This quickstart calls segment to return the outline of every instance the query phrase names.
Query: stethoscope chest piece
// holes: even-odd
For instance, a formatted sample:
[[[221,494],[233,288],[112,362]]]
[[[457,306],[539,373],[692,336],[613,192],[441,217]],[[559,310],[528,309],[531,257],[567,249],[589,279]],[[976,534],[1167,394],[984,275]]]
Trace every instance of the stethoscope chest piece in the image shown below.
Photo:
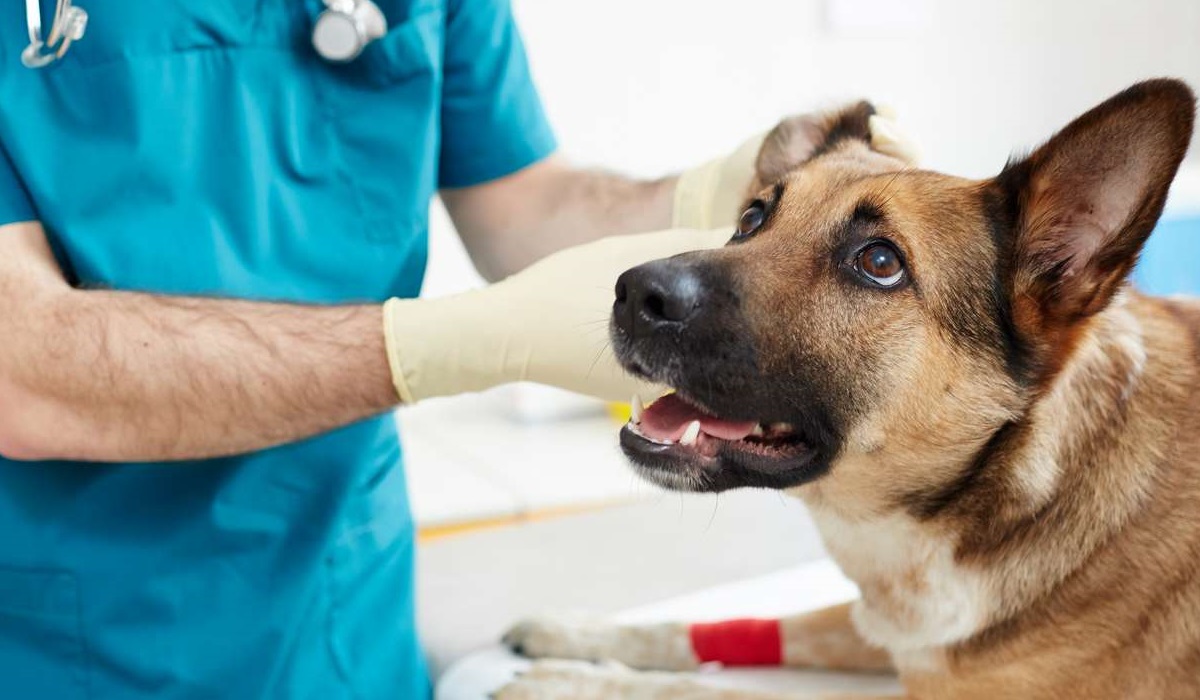
[[[385,16],[371,0],[324,0],[327,9],[317,18],[312,35],[313,46],[319,55],[332,62],[347,62],[355,59],[370,42],[383,36],[388,31]]]
[[[356,58],[370,42],[383,36],[387,30],[386,18],[373,0],[324,0],[325,9],[317,19],[312,32],[312,42],[319,55],[332,62],[347,62]],[[26,17],[30,43],[21,53],[22,64],[30,68],[41,68],[62,58],[73,42],[82,39],[87,28],[88,14],[84,9],[73,5],[71,0],[56,0],[56,9],[49,35],[43,39],[40,0],[26,0]]]
[[[41,33],[41,9],[39,0],[26,0],[26,17],[30,43],[21,53],[22,64],[30,68],[40,68],[62,58],[73,42],[82,38],[86,30],[88,15],[83,8],[71,5],[71,0],[57,0],[56,9],[49,35],[43,40]]]

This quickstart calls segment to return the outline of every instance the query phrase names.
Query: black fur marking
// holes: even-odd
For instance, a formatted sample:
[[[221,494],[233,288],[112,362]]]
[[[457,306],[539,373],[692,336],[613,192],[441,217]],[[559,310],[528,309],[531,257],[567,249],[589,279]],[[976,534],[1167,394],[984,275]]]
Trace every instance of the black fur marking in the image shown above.
[[[1016,421],[1009,421],[994,432],[987,442],[974,457],[966,469],[947,485],[931,492],[907,494],[901,500],[913,516],[920,520],[929,520],[935,518],[951,506],[959,502],[973,491],[996,458],[1007,449],[1023,424]]]
[[[1020,220],[1017,198],[1012,190],[1004,186],[1002,193],[992,189],[985,190],[983,206],[990,233],[996,252],[990,303],[999,333],[998,340],[1008,376],[1021,386],[1028,386],[1033,379],[1032,353],[1018,331],[1013,316],[1011,297],[1015,261],[1014,250],[1018,224]],[[1004,168],[1006,173],[1022,182],[1027,176],[1019,173],[1011,165]]]
[[[813,160],[835,149],[843,140],[858,140],[870,143],[869,117],[875,115],[876,111],[873,105],[865,100],[860,102],[838,113],[828,127],[823,142],[817,146],[807,160]]]
[[[847,225],[852,225],[856,223],[877,223],[883,221],[886,217],[883,208],[877,203],[871,199],[864,199],[858,203]]]
[[[833,255],[838,265],[851,262],[858,254],[863,244],[873,238],[872,232],[885,224],[887,219],[884,209],[871,199],[867,198],[859,202],[849,217],[842,222],[838,230],[837,240],[839,241]]]

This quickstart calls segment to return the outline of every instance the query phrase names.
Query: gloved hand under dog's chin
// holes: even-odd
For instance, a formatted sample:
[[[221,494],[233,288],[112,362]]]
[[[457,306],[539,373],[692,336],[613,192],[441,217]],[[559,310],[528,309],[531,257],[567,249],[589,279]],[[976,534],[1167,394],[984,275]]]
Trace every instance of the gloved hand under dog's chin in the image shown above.
[[[606,238],[557,252],[503,281],[478,290],[439,299],[391,299],[384,307],[385,336],[393,380],[403,404],[431,397],[478,391],[509,382],[533,381],[609,400],[627,400],[636,393],[649,398],[660,395],[665,389],[634,378],[617,364],[607,334],[617,278],[625,271],[646,262],[695,250],[720,247],[732,237],[729,228],[707,231],[672,229],[664,231]]]

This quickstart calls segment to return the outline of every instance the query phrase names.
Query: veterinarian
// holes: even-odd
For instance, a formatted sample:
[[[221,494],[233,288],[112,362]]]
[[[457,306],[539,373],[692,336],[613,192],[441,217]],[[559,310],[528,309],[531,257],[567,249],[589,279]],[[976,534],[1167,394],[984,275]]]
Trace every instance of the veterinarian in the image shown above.
[[[6,696],[49,698],[218,697],[421,698],[430,690],[415,631],[412,573],[414,536],[392,406],[522,380],[534,380],[608,398],[628,397],[636,385],[609,358],[603,336],[616,276],[639,262],[723,242],[750,177],[754,145],[678,177],[645,182],[570,167],[557,154],[508,4],[505,0],[390,0],[377,9],[365,2],[88,3],[89,18],[63,0],[53,9],[29,0],[25,23],[10,2],[0,27],[0,498],[0,667]],[[430,198],[439,191],[479,270],[500,284],[444,300],[415,300],[423,277]]]

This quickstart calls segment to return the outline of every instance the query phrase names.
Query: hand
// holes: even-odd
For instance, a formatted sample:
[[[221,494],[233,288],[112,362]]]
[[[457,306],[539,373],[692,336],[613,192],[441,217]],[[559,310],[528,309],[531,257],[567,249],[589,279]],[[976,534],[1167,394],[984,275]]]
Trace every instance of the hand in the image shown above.
[[[682,173],[676,186],[672,219],[672,227],[706,229],[732,227],[741,213],[739,208],[750,195],[749,189],[755,173],[757,161],[765,134],[759,134],[747,140],[727,156],[713,160]],[[891,110],[881,107],[869,120],[873,149],[915,165],[918,159],[918,150],[915,144],[899,127]]]
[[[479,290],[432,300],[390,300],[384,307],[387,350],[396,390],[405,404],[431,397],[477,391],[510,382],[534,381],[610,400],[628,400],[635,392],[657,397],[663,389],[638,381],[619,366],[612,354],[607,332],[617,279],[624,271],[645,262],[693,250],[722,246],[731,236],[728,230],[701,231],[674,229],[659,232],[606,238],[555,253],[501,282]]]

